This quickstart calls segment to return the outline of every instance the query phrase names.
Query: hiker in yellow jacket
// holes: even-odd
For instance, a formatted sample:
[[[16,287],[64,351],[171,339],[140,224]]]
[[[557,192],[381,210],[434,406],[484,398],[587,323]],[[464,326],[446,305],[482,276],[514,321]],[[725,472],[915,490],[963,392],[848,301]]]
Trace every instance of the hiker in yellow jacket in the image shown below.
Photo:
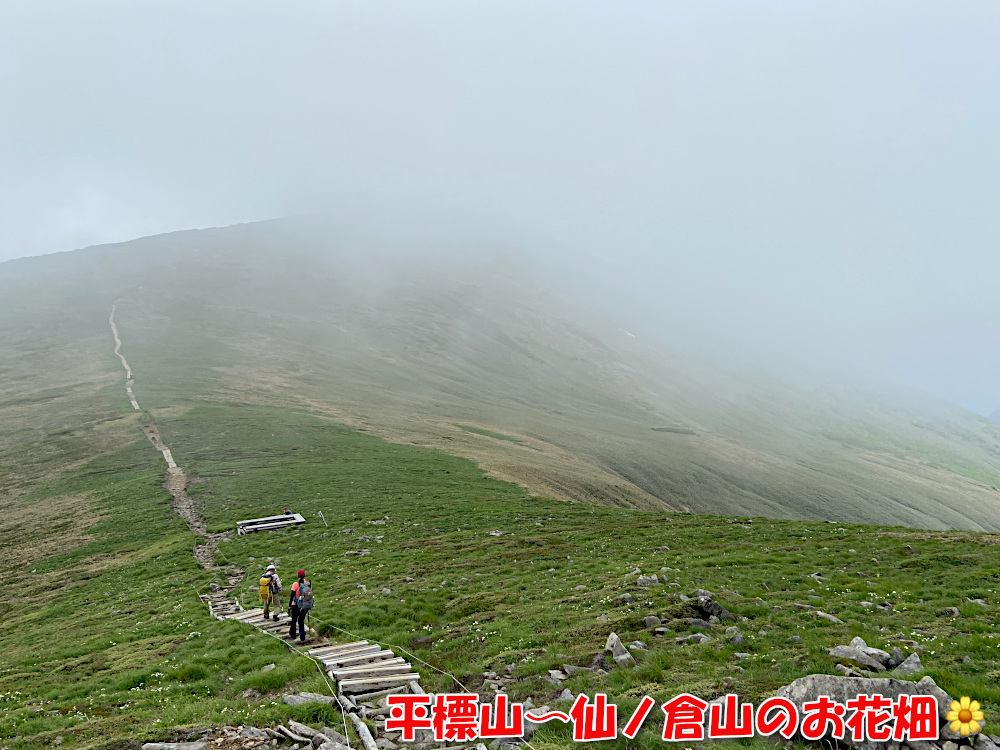
[[[276,572],[276,565],[270,564],[260,579],[259,584],[259,594],[260,600],[263,604],[263,615],[266,620],[269,616],[273,607],[273,621],[279,620],[279,595],[283,591],[281,582]]]

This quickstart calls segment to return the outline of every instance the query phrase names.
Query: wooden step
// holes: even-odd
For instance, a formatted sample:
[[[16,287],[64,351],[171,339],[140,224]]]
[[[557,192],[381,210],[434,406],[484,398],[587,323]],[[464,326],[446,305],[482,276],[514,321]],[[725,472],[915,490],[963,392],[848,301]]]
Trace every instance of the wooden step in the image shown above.
[[[382,647],[377,645],[371,645],[360,647],[347,651],[341,651],[330,654],[322,654],[316,657],[325,662],[330,662],[364,656],[376,653],[383,651]]]
[[[232,616],[230,619],[234,619],[240,621],[244,621],[258,616],[262,616],[263,612],[263,608],[258,608],[256,609],[246,610],[237,614]]]
[[[410,670],[410,665],[406,663],[404,659],[397,657],[398,658],[383,661],[360,667],[354,667],[346,669],[335,669],[329,671],[338,680],[351,679],[364,676],[389,676]]]
[[[371,645],[366,641],[359,641],[348,644],[339,644],[322,647],[314,649],[310,649],[307,653],[311,656],[317,657],[352,650]]]
[[[349,658],[379,652],[383,647],[374,644],[361,646],[353,646],[348,649],[340,649],[335,651],[316,654],[314,657],[325,661]]]
[[[324,665],[330,669],[345,668],[352,666],[358,666],[369,663],[382,661],[395,658],[395,654],[390,651],[380,651],[352,657],[336,659],[321,660]]]
[[[411,681],[419,681],[419,674],[413,673],[405,673],[397,675],[391,676],[338,681],[339,689],[343,692],[349,694],[353,694],[385,689],[393,686],[406,684]]]

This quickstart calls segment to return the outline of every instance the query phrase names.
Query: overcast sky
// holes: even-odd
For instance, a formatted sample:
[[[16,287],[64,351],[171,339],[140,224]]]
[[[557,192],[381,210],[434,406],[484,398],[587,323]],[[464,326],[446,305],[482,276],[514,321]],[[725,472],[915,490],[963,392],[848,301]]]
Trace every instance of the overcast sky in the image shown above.
[[[383,222],[419,217],[427,226],[458,227],[489,242],[517,244],[605,282],[609,295],[679,326],[683,321],[812,346],[982,412],[1000,405],[998,150],[1000,146],[1000,4],[993,2],[618,2],[390,2],[90,2],[0,2],[0,261],[183,228],[213,226],[316,211]]]

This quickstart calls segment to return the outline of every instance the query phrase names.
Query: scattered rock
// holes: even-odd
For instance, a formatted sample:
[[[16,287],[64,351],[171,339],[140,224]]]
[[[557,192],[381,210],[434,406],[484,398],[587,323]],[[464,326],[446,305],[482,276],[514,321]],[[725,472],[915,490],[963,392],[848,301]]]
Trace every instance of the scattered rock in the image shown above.
[[[580,591],[588,589],[586,585],[581,584],[575,587],[574,590]]]
[[[843,664],[838,663],[834,667],[840,671],[844,676],[851,677],[863,677],[863,675],[855,670]]]
[[[613,659],[618,666],[625,667],[630,667],[635,665],[634,657],[622,643],[619,637],[615,633],[611,633],[606,642],[604,652],[611,652]]]
[[[824,612],[820,610],[813,610],[814,615],[835,624],[843,624],[843,621],[831,614]]]
[[[288,720],[288,728],[297,735],[311,739],[311,738],[316,735],[320,733],[305,725],[293,720]]]
[[[330,740],[345,745],[350,745],[348,738],[338,732],[337,731],[327,727],[322,727],[320,733]]]
[[[801,637],[796,635],[797,636],[791,636],[791,637],[787,639],[787,641],[793,643],[797,643],[801,642]]]
[[[598,616],[595,619],[600,622],[607,622],[611,619],[607,616],[608,615],[602,614]]]
[[[243,727],[239,729],[238,736],[244,738],[251,739],[266,740],[270,738],[270,737],[266,731],[254,727]]]
[[[494,530],[489,532],[489,536],[496,537],[502,536],[505,532],[498,530]]]
[[[380,750],[396,750],[399,746],[387,739],[383,737],[375,740],[376,747]]]
[[[634,604],[634,598],[630,593],[625,593],[616,597],[617,600],[620,600],[628,604]]]
[[[631,650],[643,650],[643,651],[647,649],[646,645],[640,641],[635,641],[630,644],[628,648]]]
[[[735,616],[712,598],[707,596],[699,596],[697,600],[699,609],[705,617],[709,617],[713,616],[717,617],[721,620],[735,620]]]
[[[859,605],[863,607],[869,609],[875,607],[874,603],[867,601],[861,601]]]
[[[659,617],[653,615],[649,615],[644,618],[644,626],[648,628],[652,628],[657,627],[661,625],[661,621]]]
[[[893,669],[901,664],[905,659],[905,655],[899,647],[894,647],[890,657],[889,663],[888,665],[890,669]]]
[[[702,633],[695,633],[690,635],[676,638],[675,637],[674,642],[679,645],[686,645],[694,643],[698,644],[707,642],[711,640],[710,637]]]
[[[885,671],[885,667],[877,660],[867,654],[859,648],[841,645],[827,650],[830,655],[836,658],[852,661],[873,671]]]
[[[893,671],[893,675],[904,676],[909,676],[921,673],[924,669],[918,654],[912,653],[900,664]]]
[[[751,657],[752,656],[748,653],[739,652],[735,652],[733,655],[737,660],[742,661]]]
[[[264,672],[268,672],[273,670],[277,667],[275,663],[271,663],[262,667],[261,671]]]
[[[659,627],[654,629],[654,636],[665,636],[669,634],[669,629],[665,627]]]
[[[822,674],[813,674],[796,680],[778,690],[777,695],[791,700],[798,708],[801,715],[803,703],[814,701],[820,696],[826,696],[836,702],[845,703],[861,694],[880,694],[894,702],[900,695],[914,695],[927,694],[937,697],[939,712],[939,722],[944,723],[940,730],[941,739],[953,739],[957,738],[947,728],[944,717],[953,699],[937,686],[931,678],[926,677],[918,682],[905,681],[886,677],[846,677]],[[919,750],[930,750],[930,748],[919,748]]]
[[[660,582],[655,574],[647,576],[645,575],[640,575],[637,580],[637,585],[644,587],[659,585]]]
[[[941,610],[938,610],[937,615],[942,616],[958,617],[962,615],[957,607],[948,607]]]
[[[744,635],[738,631],[732,635],[729,640],[730,643],[737,646],[742,645],[747,641]]]
[[[367,549],[348,551],[343,554],[347,557],[356,556],[366,556],[370,554],[370,550]]]

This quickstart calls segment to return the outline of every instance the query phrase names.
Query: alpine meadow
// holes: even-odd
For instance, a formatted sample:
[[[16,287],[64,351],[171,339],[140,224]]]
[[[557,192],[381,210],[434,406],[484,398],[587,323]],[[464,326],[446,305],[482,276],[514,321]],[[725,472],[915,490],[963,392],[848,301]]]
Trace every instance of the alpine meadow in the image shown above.
[[[286,700],[303,694],[330,695],[330,677],[275,629],[217,616],[226,607],[257,608],[259,573],[272,562],[288,586],[303,567],[316,597],[308,623],[313,647],[368,641],[406,661],[427,693],[472,690],[488,701],[498,693],[567,711],[578,694],[606,693],[626,720],[646,694],[660,702],[680,693],[758,701],[807,675],[929,677],[950,696],[972,696],[984,705],[988,732],[1000,709],[996,600],[1000,599],[1000,425],[957,406],[898,388],[802,375],[683,351],[587,299],[518,252],[386,246],[302,218],[163,235],[0,263],[0,539],[11,585],[0,604],[0,730],[3,748],[138,748],[144,743],[209,741],[215,747],[292,746],[295,727],[327,727],[356,747],[367,738],[395,748],[376,695],[352,717],[328,700]],[[286,506],[306,523],[238,536],[236,521],[280,515]],[[572,728],[549,721],[527,738],[536,750],[572,746]],[[619,737],[606,747],[661,747],[659,728],[650,720],[634,740]],[[739,743],[767,747],[760,736]]]

